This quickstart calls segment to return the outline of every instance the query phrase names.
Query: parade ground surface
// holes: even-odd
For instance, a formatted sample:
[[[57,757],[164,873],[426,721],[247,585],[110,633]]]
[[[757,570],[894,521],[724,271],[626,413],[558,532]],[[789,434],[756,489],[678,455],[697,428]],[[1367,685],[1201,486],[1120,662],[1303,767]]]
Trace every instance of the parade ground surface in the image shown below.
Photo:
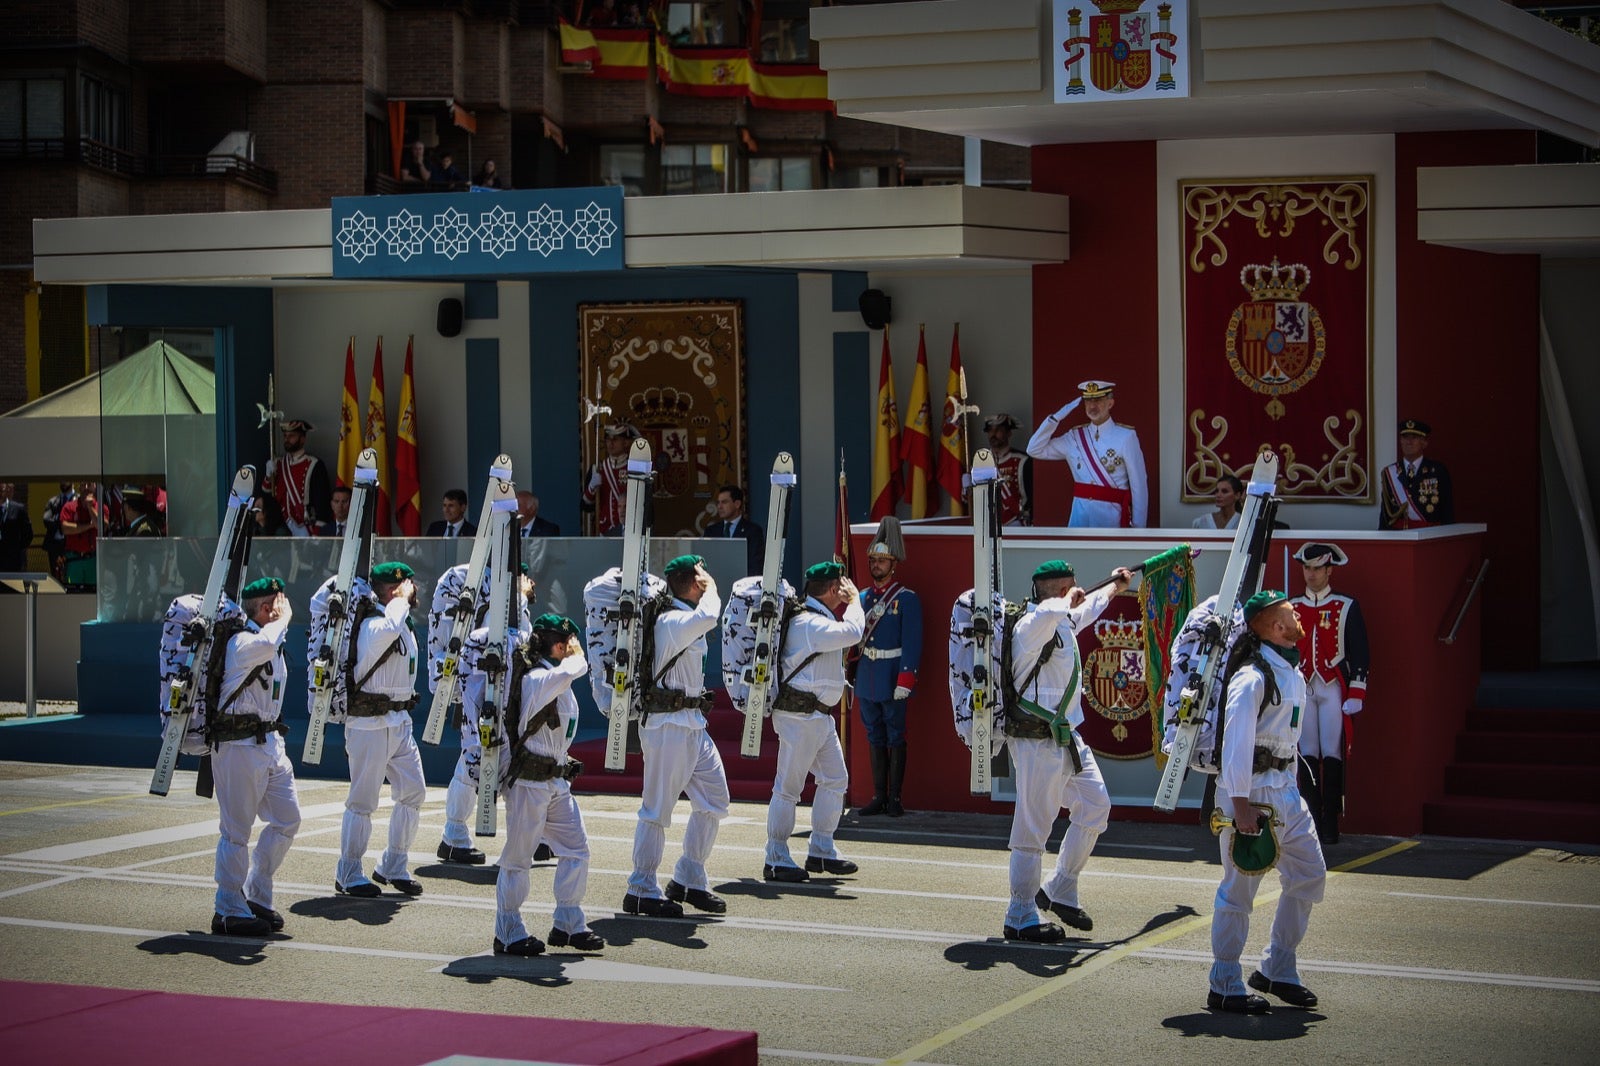
[[[263,941],[210,935],[216,804],[193,795],[194,774],[179,773],[169,799],[148,796],[149,771],[0,763],[0,1037],[9,1063],[266,1063],[669,1062],[1035,1064],[1074,1062],[1560,1063],[1593,1061],[1600,1038],[1600,855],[1553,846],[1348,836],[1328,854],[1332,874],[1301,951],[1301,972],[1322,1005],[1249,1018],[1206,1011],[1210,917],[1219,871],[1214,839],[1193,826],[1114,823],[1100,840],[1081,887],[1095,930],[1054,947],[1009,945],[1000,938],[1007,880],[1006,818],[914,813],[900,819],[846,817],[839,843],[861,873],[782,887],[760,881],[766,807],[735,803],[711,858],[712,887],[729,901],[726,916],[660,920],[622,915],[637,799],[582,796],[593,855],[585,909],[609,947],[589,958],[561,950],[530,960],[491,954],[495,867],[443,866],[433,856],[442,824],[444,791],[431,788],[412,859],[423,897],[337,898],[332,890],[345,783],[301,780],[304,823],[276,884],[286,930]],[[536,866],[525,916],[537,936],[549,929],[551,864]],[[1248,952],[1263,947],[1278,886],[1266,875]],[[678,852],[686,802],[669,834],[665,879]],[[374,847],[385,839],[387,806],[375,816]],[[806,808],[791,849],[805,855]]]

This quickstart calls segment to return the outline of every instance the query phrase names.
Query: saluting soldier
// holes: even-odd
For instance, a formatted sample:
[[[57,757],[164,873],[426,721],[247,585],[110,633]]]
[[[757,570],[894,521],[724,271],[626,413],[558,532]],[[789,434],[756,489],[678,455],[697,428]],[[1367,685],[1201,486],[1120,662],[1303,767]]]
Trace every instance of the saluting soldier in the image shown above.
[[[261,936],[283,929],[284,917],[273,908],[273,879],[302,823],[293,769],[282,742],[289,729],[280,721],[287,671],[282,645],[294,613],[278,577],[263,577],[244,587],[240,599],[246,620],[243,628],[227,640],[218,703],[209,725],[215,792],[219,807],[220,836],[215,859],[216,900],[211,932],[224,935]],[[264,825],[252,854],[249,848],[251,831],[258,816]]]
[[[860,596],[866,624],[854,683],[868,740],[874,786],[874,798],[857,812],[862,816],[903,816],[902,790],[906,766],[906,702],[916,685],[922,647],[922,611],[918,595],[894,578],[897,565],[907,554],[897,518],[884,518],[867,554],[873,585]]]
[[[1066,459],[1075,485],[1069,527],[1143,528],[1147,525],[1148,490],[1144,460],[1135,429],[1111,420],[1115,383],[1095,378],[1079,383],[1080,397],[1044,419],[1028,443],[1027,453],[1035,459]],[[1061,424],[1082,403],[1089,421],[1057,437]]]
[[[845,683],[844,652],[860,643],[865,620],[859,596],[840,563],[831,560],[810,566],[805,573],[805,601],[786,619],[779,665],[779,692],[772,704],[772,726],[779,739],[777,770],[767,818],[767,838],[763,876],[765,880],[794,883],[807,881],[811,872],[844,875],[857,873],[858,865],[839,856],[834,838],[843,810],[849,777],[832,713],[844,695]],[[794,863],[787,844],[795,825],[796,809],[808,772],[816,781],[807,859],[803,871]]]
[[[1019,426],[1018,421],[1008,413],[998,413],[985,420],[984,427],[997,472],[996,495],[1002,525],[1025,526],[1032,524],[1033,473],[1032,460],[1026,453],[1013,450],[1011,446],[1012,435]]]
[[[1345,759],[1350,731],[1345,721],[1363,710],[1370,664],[1368,636],[1359,603],[1350,596],[1335,593],[1330,584],[1334,567],[1347,565],[1347,555],[1337,544],[1312,542],[1303,545],[1293,557],[1301,563],[1306,592],[1292,601],[1306,635],[1299,643],[1300,670],[1307,682],[1307,706],[1298,747],[1311,776],[1310,788],[1302,779],[1302,792],[1310,803],[1323,844],[1338,844],[1345,785]]]
[[[1379,524],[1380,530],[1407,530],[1454,523],[1453,490],[1448,470],[1442,462],[1424,457],[1432,429],[1429,424],[1417,419],[1406,419],[1399,424],[1399,450],[1402,458],[1384,469]]]

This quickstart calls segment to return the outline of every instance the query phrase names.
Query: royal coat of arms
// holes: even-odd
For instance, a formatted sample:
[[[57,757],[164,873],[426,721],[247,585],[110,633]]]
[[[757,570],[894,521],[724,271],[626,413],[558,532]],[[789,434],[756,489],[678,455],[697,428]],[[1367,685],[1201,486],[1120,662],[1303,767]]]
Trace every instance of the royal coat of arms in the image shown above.
[[[1085,740],[1098,755],[1125,761],[1151,756],[1153,731],[1147,719],[1153,708],[1147,676],[1143,623],[1137,596],[1130,592],[1113,596],[1104,614],[1078,638],[1083,662],[1083,701],[1086,719],[1081,731]]]
[[[1228,362],[1238,380],[1253,391],[1270,397],[1265,411],[1275,421],[1283,416],[1286,408],[1279,397],[1296,392],[1315,377],[1327,352],[1327,333],[1316,307],[1300,298],[1312,279],[1310,269],[1301,263],[1281,266],[1275,256],[1269,266],[1250,264],[1240,270],[1240,280],[1251,299],[1236,308],[1227,326],[1225,348]]]
[[[1057,12],[1055,26],[1058,39],[1056,98],[1059,102],[1102,94],[1123,98],[1145,94],[1141,90],[1185,96],[1173,71],[1182,56],[1175,50],[1179,39],[1173,31],[1174,3],[1149,4],[1147,0],[1092,0],[1099,14],[1089,15],[1085,34],[1083,11],[1075,6]],[[1086,52],[1089,82],[1086,87],[1082,74]],[[1179,10],[1177,24],[1186,26],[1186,12]],[[1058,0],[1057,9],[1066,6]]]

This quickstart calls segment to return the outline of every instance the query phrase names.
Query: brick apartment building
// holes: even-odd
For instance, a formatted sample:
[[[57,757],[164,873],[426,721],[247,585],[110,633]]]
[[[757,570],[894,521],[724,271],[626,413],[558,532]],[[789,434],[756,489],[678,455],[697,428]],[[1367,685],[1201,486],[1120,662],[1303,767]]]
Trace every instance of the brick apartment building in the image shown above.
[[[492,158],[506,186],[522,188],[623,183],[630,195],[959,182],[965,146],[959,138],[838,118],[829,111],[757,107],[750,99],[685,95],[666,89],[648,67],[626,81],[595,73],[590,63],[563,61],[559,21],[597,25],[616,15],[610,4],[521,0],[13,0],[0,6],[0,322],[0,412],[70,383],[117,354],[89,351],[81,288],[36,286],[30,272],[34,218],[269,210],[326,206],[331,197],[398,191],[399,146],[421,139],[431,159],[448,150],[467,179]],[[721,41],[773,65],[816,63],[806,29],[809,10],[822,0],[656,0],[655,16],[682,55]],[[1028,186],[1028,149],[990,143],[982,151],[985,183]]]

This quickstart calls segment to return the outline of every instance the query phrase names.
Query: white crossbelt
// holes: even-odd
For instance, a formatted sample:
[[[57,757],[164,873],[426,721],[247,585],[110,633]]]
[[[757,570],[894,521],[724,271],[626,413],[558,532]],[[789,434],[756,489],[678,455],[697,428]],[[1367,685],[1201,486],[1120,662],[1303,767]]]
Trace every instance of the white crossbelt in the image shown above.
[[[897,658],[901,656],[902,651],[900,647],[885,649],[870,647],[863,647],[860,654],[867,659],[877,660]]]

